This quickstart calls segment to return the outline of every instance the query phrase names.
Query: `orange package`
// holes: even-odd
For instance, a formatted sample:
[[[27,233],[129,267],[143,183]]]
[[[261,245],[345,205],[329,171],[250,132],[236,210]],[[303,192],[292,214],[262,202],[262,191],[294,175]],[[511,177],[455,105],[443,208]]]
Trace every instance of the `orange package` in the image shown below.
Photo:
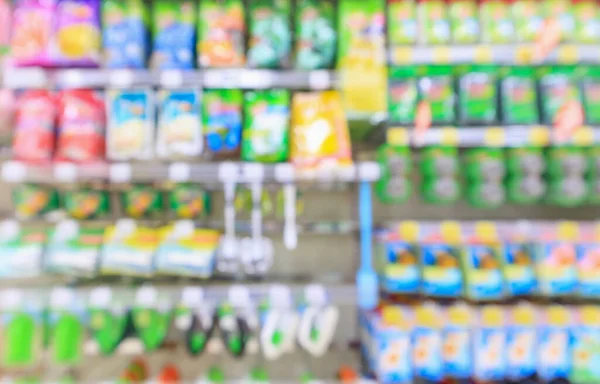
[[[295,93],[292,102],[291,125],[291,145],[290,156],[292,163],[302,170],[310,170],[325,166],[342,166],[351,164],[351,146],[348,127],[344,112],[340,94],[336,91],[326,91],[311,93]]]

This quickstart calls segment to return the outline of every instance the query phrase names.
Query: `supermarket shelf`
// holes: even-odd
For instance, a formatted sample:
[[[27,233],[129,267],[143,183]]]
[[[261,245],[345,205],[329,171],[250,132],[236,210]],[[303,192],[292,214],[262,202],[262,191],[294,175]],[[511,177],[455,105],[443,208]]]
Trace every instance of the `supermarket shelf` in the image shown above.
[[[3,77],[3,87],[13,89],[44,88],[129,88],[137,86],[147,86],[169,88],[194,87],[215,88],[256,89],[278,88],[295,89],[323,89],[332,88],[334,81],[334,72],[325,70],[306,71],[286,70],[225,69],[214,69],[183,71],[179,70],[166,70],[160,71],[138,70],[75,69],[53,70],[37,68],[9,68],[4,70]]]
[[[30,165],[14,161],[8,161],[2,164],[1,174],[2,180],[11,183],[31,182],[48,183],[70,183],[100,181],[109,181],[116,184],[134,182],[186,182],[213,183],[225,180],[240,183],[247,183],[257,181],[265,183],[306,182],[341,182],[374,181],[378,180],[380,173],[378,164],[373,162],[363,162],[352,165],[340,167],[328,167],[309,172],[299,172],[290,164],[232,163],[201,163],[197,164],[180,162],[168,164],[162,163],[104,163],[85,165],[79,165],[68,163],[58,163],[47,165]]]
[[[597,63],[600,59],[600,46],[596,45],[566,44],[560,45],[541,62],[533,62],[534,44],[504,45],[477,44],[479,45],[469,45],[409,46],[392,48],[389,53],[389,61],[391,65],[422,64],[482,63],[511,64],[525,64],[550,63],[571,64],[579,62]]]
[[[404,127],[389,127],[387,133],[387,143],[394,145],[412,145],[417,147],[431,145],[445,145],[465,147],[489,146],[500,147],[517,147],[526,145],[541,146],[546,146],[554,144],[572,144],[586,146],[600,143],[600,127],[582,127],[573,133],[571,137],[565,140],[557,140],[554,136],[552,127],[544,126],[500,126],[496,127],[449,127],[431,128],[419,137],[415,132],[411,132],[410,128]]]

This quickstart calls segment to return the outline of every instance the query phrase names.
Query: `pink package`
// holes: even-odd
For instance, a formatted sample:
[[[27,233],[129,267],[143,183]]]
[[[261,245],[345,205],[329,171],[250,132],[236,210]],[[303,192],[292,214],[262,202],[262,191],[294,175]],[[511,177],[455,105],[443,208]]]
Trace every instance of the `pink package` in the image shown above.
[[[18,0],[16,4],[13,16],[13,33],[11,41],[12,53],[15,65],[20,66],[44,66],[50,64],[48,51],[53,27],[53,18],[56,4],[56,0]]]
[[[0,45],[1,53],[5,54],[10,43],[11,25],[11,20],[12,14],[10,2],[7,0],[0,0]]]
[[[96,66],[100,63],[101,34],[100,25],[100,0],[58,0],[50,49],[52,64],[56,66],[83,67]]]

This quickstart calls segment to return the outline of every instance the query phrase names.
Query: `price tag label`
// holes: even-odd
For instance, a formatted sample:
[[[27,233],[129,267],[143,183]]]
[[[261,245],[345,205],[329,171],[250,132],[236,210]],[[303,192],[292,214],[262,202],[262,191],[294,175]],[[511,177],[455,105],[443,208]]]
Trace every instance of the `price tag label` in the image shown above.
[[[392,127],[387,130],[386,136],[386,140],[387,144],[394,146],[407,146],[409,143],[409,134],[407,128],[396,128]]]
[[[295,170],[292,164],[275,164],[275,177],[276,181],[283,183],[293,182],[295,178]]]
[[[202,303],[204,298],[204,290],[200,287],[185,287],[182,291],[182,303],[185,307],[190,308],[195,308],[199,307]]]
[[[84,73],[79,70],[67,70],[63,72],[62,79],[63,85],[68,87],[75,88],[82,87],[84,84]]]
[[[329,71],[323,70],[317,70],[309,72],[309,85],[311,89],[320,90],[330,88],[332,83],[332,77]]]
[[[146,286],[138,289],[136,296],[136,304],[142,307],[152,307],[156,305],[158,297],[158,293],[156,288],[150,286]]]
[[[168,174],[169,180],[177,183],[186,182],[190,180],[191,176],[191,166],[186,163],[174,163],[169,166]]]
[[[408,242],[414,242],[418,241],[420,232],[420,227],[418,223],[414,221],[406,221],[401,223],[400,223],[398,231],[401,240]]]
[[[487,221],[480,221],[475,223],[475,233],[478,239],[484,242],[489,243],[494,243],[498,241],[497,227],[495,223]]]
[[[73,290],[69,288],[59,287],[61,288],[55,288],[52,292],[50,300],[50,304],[52,308],[57,309],[65,309],[74,303],[75,299],[75,294]]]
[[[256,163],[243,164],[243,170],[244,180],[247,182],[262,182],[264,178],[264,173],[265,169],[264,164]]]
[[[126,163],[116,163],[110,165],[109,172],[109,178],[112,183],[126,183],[132,180],[132,168],[130,164]]]
[[[316,307],[324,307],[327,303],[327,297],[325,289],[322,285],[316,284],[312,284],[305,287],[304,294],[306,302],[310,305]]]
[[[575,130],[572,136],[572,140],[573,144],[580,146],[590,146],[594,144],[594,132],[592,128],[585,126]]]
[[[91,307],[99,308],[104,309],[109,308],[112,301],[112,290],[108,287],[98,287],[91,291],[90,296],[89,302]]]
[[[58,181],[62,183],[72,183],[76,181],[78,176],[78,169],[75,164],[67,163],[57,163],[54,167],[54,178]]]
[[[26,177],[26,172],[27,168],[23,163],[16,162],[10,161],[12,162],[6,162],[2,167],[2,179],[9,183],[20,183],[24,181]]]
[[[484,143],[486,146],[495,147],[503,147],[506,143],[506,138],[505,129],[498,127],[492,127],[494,128],[489,128],[485,130]]]
[[[557,228],[557,235],[559,240],[566,241],[576,241],[579,237],[579,226],[578,222],[568,221],[558,223]]]
[[[474,55],[474,61],[477,63],[488,63],[492,62],[493,58],[493,55],[491,47],[487,46],[478,46],[475,48]]]
[[[228,300],[231,305],[235,308],[244,308],[249,306],[252,302],[250,295],[250,291],[249,291],[248,287],[241,285],[234,285],[229,289],[228,294]]]
[[[258,88],[268,88],[272,87],[275,79],[275,76],[273,72],[266,70],[245,70],[243,75],[240,78],[240,87],[245,89]]]
[[[520,46],[515,49],[515,59],[514,59],[517,64],[528,64],[532,62],[533,58],[533,51],[531,47],[529,46]]]
[[[414,51],[412,47],[398,47],[394,49],[393,54],[392,60],[394,64],[398,65],[402,65],[411,64],[414,58]]]
[[[134,81],[134,72],[130,70],[114,70],[110,72],[109,79],[109,83],[112,87],[121,88],[128,88],[132,86]]]
[[[442,238],[444,242],[451,244],[459,244],[462,240],[462,232],[460,223],[453,221],[446,221],[441,223],[440,228],[440,233]]]
[[[548,145],[550,141],[550,132],[548,128],[541,126],[530,128],[528,140],[531,145],[536,146],[542,147]]]
[[[170,88],[177,88],[183,86],[183,72],[178,70],[163,70],[160,75],[160,83],[163,87]]]
[[[22,291],[18,289],[8,289],[0,292],[0,306],[3,310],[8,311],[16,310],[21,307],[24,302],[24,296]]]
[[[275,284],[270,286],[268,296],[270,305],[277,308],[284,309],[288,309],[292,307],[292,297],[290,288],[288,286],[280,284]]]
[[[558,55],[558,62],[562,64],[576,64],[579,60],[579,51],[577,47],[573,45],[563,45],[558,48],[557,57]]]
[[[443,46],[441,47],[434,47],[432,53],[433,63],[438,64],[445,64],[450,62],[451,58],[451,51],[449,47]]]
[[[453,127],[445,127],[447,128],[442,128],[440,134],[440,144],[448,146],[457,146],[459,143],[459,133],[457,129]]]

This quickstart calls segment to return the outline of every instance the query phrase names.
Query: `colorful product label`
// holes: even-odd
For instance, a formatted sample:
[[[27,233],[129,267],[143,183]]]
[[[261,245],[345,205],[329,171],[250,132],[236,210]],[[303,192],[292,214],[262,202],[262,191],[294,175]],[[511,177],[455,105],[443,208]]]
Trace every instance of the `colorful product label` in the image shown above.
[[[538,376],[544,380],[550,380],[567,377],[571,369],[571,359],[572,355],[571,350],[570,330],[565,327],[549,326],[545,326],[540,329],[538,336],[538,341],[537,350],[538,352],[537,367]]]
[[[104,232],[104,228],[79,228],[76,233],[67,233],[61,232],[60,224],[51,235],[45,256],[44,269],[51,272],[55,272],[68,273],[80,275],[91,275],[95,273],[102,243]]]
[[[418,293],[420,286],[420,273],[418,263],[418,249],[413,245],[402,242],[392,242],[385,245],[386,260],[383,273],[382,283],[386,292],[395,293]]]
[[[483,300],[500,298],[503,294],[504,289],[502,275],[498,258],[497,251],[494,247],[482,245],[471,245],[466,248],[466,269],[467,291],[467,296],[471,298]]]
[[[153,269],[152,259],[160,241],[158,231],[152,228],[145,228],[141,227],[124,230],[118,226],[107,227],[101,259],[101,272],[111,274],[141,276],[146,276],[150,275]]]
[[[163,273],[208,278],[212,274],[216,249],[219,243],[220,235],[217,231],[196,229],[192,233],[178,234],[176,225],[162,229],[161,237],[165,239],[158,248],[155,262],[157,273]]]
[[[418,377],[426,380],[437,381],[441,380],[443,377],[442,339],[442,334],[438,330],[424,327],[416,327],[413,332],[413,345],[412,349],[414,374]]]
[[[600,294],[600,245],[596,244],[583,244],[578,246],[577,247],[577,260],[578,270],[579,290],[579,294],[586,297],[598,297]]]
[[[241,0],[232,0],[220,1],[213,0],[200,2],[200,16],[198,43],[198,58],[201,67],[240,67],[245,64],[244,39],[244,34],[246,29],[245,20],[245,13],[244,6]]]
[[[107,68],[122,68],[141,69],[145,68],[149,49],[148,44],[147,11],[142,0],[103,0],[102,5],[104,63]]]
[[[159,0],[154,2],[153,17],[153,50],[151,66],[156,69],[193,69],[195,66],[195,62],[196,14],[195,2],[187,0],[174,2],[169,0]]]
[[[74,66],[95,66],[100,64],[100,41],[101,37],[100,24],[100,0],[58,0],[55,16],[55,30],[53,34],[55,51],[52,51],[52,62],[57,65]]]
[[[176,91],[162,91],[159,96],[160,100],[159,107],[160,110],[157,143],[157,153],[159,157],[171,157],[175,156],[186,157],[197,156],[201,153],[203,146],[203,142],[200,111],[200,92],[193,90],[178,90]]]
[[[536,260],[540,291],[544,294],[552,296],[570,294],[575,292],[577,287],[577,250],[574,244],[557,242],[539,245],[537,251]]]
[[[535,273],[533,249],[532,245],[512,243],[504,245],[503,251],[504,259],[503,271],[506,288],[510,296],[530,295],[534,293],[537,287],[537,281]]]
[[[507,344],[506,348],[507,356],[507,376],[513,380],[523,379],[535,374],[536,368],[536,355],[537,348],[536,331],[534,327],[522,326],[518,325],[514,325],[507,328]]]
[[[145,159],[150,157],[152,153],[153,137],[152,121],[153,121],[153,106],[150,90],[128,90],[126,91],[109,91],[108,100],[109,123],[107,137],[107,153],[109,158],[115,160],[138,159]]]
[[[443,334],[443,342],[442,351],[444,376],[449,377],[466,379],[470,377],[472,373],[471,344],[471,336],[470,332],[466,326],[462,326],[455,324],[450,324],[445,330]]]
[[[475,332],[474,343],[474,359],[475,363],[474,370],[474,376],[479,379],[486,380],[500,380],[504,379],[506,372],[506,331],[501,327],[484,327]]]
[[[463,281],[459,261],[459,250],[454,247],[446,245],[439,245],[422,245],[423,271],[423,290],[426,295],[458,297],[463,293]]]
[[[23,228],[25,229],[18,229],[16,233],[7,234],[3,233],[0,239],[0,277],[22,278],[39,276],[41,273],[43,248],[46,240],[46,233],[42,230]]]
[[[243,96],[241,90],[206,90],[203,96],[202,110],[203,124],[207,145],[209,150],[214,153],[227,152],[238,150],[240,146],[242,126],[242,110]]]

